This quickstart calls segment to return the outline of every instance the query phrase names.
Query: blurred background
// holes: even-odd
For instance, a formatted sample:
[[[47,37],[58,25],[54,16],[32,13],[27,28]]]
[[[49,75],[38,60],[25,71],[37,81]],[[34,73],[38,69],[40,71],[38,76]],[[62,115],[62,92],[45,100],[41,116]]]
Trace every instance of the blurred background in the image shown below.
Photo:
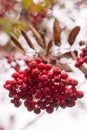
[[[61,109],[63,108],[58,108],[57,112],[56,110],[51,114],[46,113],[48,112],[43,111],[39,114],[38,115],[28,111],[27,110],[22,104],[22,106],[18,108],[14,107],[14,105],[10,103],[10,99],[8,96],[8,92],[3,87],[4,84],[6,80],[11,79],[11,74],[16,70],[13,68],[17,67],[18,63],[21,67],[24,67],[24,63],[22,58],[22,60],[17,60],[17,64],[13,61],[9,64],[8,60],[5,56],[14,56],[17,58],[23,57],[24,55],[22,51],[14,45],[10,36],[10,33],[14,33],[16,37],[20,42],[28,55],[32,57],[32,53],[30,52],[35,52],[30,48],[28,48],[25,40],[21,34],[20,29],[24,29],[35,45],[37,51],[43,52],[42,48],[38,47],[35,40],[32,35],[28,27],[28,23],[30,22],[38,31],[41,35],[44,34],[45,39],[47,42],[51,40],[53,36],[53,23],[56,18],[59,22],[62,29],[61,40],[62,46],[58,47],[54,46],[51,51],[53,51],[53,55],[55,55],[55,49],[62,51],[63,49],[65,50],[70,47],[67,41],[67,38],[69,34],[73,27],[78,26],[82,27],[81,28],[80,32],[77,37],[75,41],[75,44],[69,49],[74,50],[76,49],[80,54],[80,49],[86,45],[87,41],[87,1],[85,0],[41,0],[23,0],[19,1],[13,0],[0,0],[0,130],[55,130],[53,129],[58,130],[58,129],[65,130],[70,130],[77,129],[81,130],[87,128],[87,121],[86,123],[87,117],[86,115],[87,111],[87,89],[86,91],[87,82],[85,78],[83,73],[78,69],[74,67],[75,60],[68,59],[68,63],[71,69],[72,67],[73,71],[74,72],[68,72],[71,77],[77,79],[79,83],[78,85],[78,89],[80,89],[84,91],[84,96],[82,99],[78,100],[75,106],[71,108]],[[78,46],[79,41],[83,41],[83,46]],[[67,59],[62,59],[63,63],[67,61]],[[86,64],[85,67],[87,67]]]

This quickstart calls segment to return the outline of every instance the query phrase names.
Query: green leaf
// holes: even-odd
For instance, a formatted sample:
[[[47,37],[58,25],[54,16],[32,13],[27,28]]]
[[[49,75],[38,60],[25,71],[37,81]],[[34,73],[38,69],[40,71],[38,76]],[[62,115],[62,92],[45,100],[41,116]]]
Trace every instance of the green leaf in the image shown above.
[[[38,4],[34,4],[34,6],[32,6],[32,12],[38,12],[39,13],[43,11],[44,9],[45,11],[45,5],[44,7],[40,1]]]
[[[20,31],[20,28],[25,28],[26,29],[27,28],[27,24],[23,22],[12,19],[8,18],[0,18],[0,29],[4,30],[8,35],[10,32],[14,32],[16,35],[16,32],[18,37],[18,28]]]
[[[50,6],[53,7],[53,5],[59,0],[42,0],[45,2],[46,6]]]
[[[52,5],[52,0],[45,0],[43,1],[47,3],[45,4]]]
[[[25,10],[27,10],[29,7],[33,2],[33,0],[23,0],[21,1],[23,5]]]

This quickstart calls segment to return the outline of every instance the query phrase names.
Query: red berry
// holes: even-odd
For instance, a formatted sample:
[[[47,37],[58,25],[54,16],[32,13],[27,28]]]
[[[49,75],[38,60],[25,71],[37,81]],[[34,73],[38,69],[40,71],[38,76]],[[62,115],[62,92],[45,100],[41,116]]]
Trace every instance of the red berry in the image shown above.
[[[19,77],[19,73],[18,72],[14,72],[16,73],[13,73],[12,77],[16,79]]]
[[[55,76],[54,78],[54,82],[60,82],[61,81],[61,77],[59,76]]]
[[[34,109],[34,113],[39,114],[40,114],[41,111],[39,107],[35,107]]]
[[[86,56],[83,58],[84,62],[87,62],[87,56]]]
[[[11,84],[5,84],[4,87],[5,89],[10,90],[12,88]]]
[[[49,79],[53,79],[54,75],[53,72],[49,71],[48,74],[47,74]]]
[[[32,72],[32,76],[36,77],[37,76],[39,75],[40,71],[37,67],[36,69],[33,69]]]
[[[30,106],[27,106],[27,110],[30,111],[32,111],[34,109],[32,105],[28,105]]]
[[[71,107],[75,106],[76,103],[75,100],[71,100],[69,101],[68,99],[67,104],[68,105],[66,106]]]
[[[49,114],[53,113],[54,109],[53,107],[49,106],[47,108],[46,106],[46,110]]]
[[[15,107],[20,107],[22,103],[20,100],[14,102]]]
[[[43,91],[45,92],[43,93],[48,93],[46,94],[50,93],[50,88],[49,87],[45,87]]]
[[[38,63],[38,67],[40,70],[44,70],[45,68],[45,64],[44,63],[40,63],[39,65]]]
[[[31,62],[30,60],[29,67],[33,69],[37,67],[37,65],[38,65],[36,61],[32,60]]]
[[[84,92],[79,90],[78,92],[77,90],[77,96],[78,98],[82,98],[84,96]]]
[[[42,82],[47,82],[48,80],[48,76],[44,74],[43,75],[42,74],[40,78]]]
[[[66,81],[67,86],[68,85],[72,85],[72,78],[67,78]]]
[[[77,86],[78,85],[78,81],[74,79],[72,79],[72,86]]]
[[[42,62],[42,59],[41,58],[37,58],[36,61],[38,64]]]
[[[45,67],[45,69],[49,71],[50,70],[52,69],[52,65],[50,64],[46,64]]]
[[[68,74],[65,72],[61,72],[61,78],[64,79],[68,78]]]
[[[65,92],[65,99],[67,99],[71,98],[72,92],[73,94],[72,89],[66,89]]]
[[[79,61],[75,63],[75,67],[80,67],[80,65],[81,65]]]
[[[57,76],[57,75],[61,74],[61,69],[57,67],[53,69],[53,74]]]
[[[62,108],[66,108],[66,102],[67,101],[63,100],[61,101],[60,102],[60,107]]]

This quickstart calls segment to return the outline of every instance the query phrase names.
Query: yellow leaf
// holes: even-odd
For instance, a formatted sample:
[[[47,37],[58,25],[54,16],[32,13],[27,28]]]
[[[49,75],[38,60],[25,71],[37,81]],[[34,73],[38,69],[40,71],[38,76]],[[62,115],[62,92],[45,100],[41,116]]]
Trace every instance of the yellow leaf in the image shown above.
[[[53,1],[52,3],[52,0],[43,0],[47,3],[45,4],[52,5]]]
[[[10,32],[14,32],[16,28],[18,29],[23,28],[27,28],[27,24],[23,22],[12,19],[8,18],[0,18],[0,28],[3,29],[8,35]]]
[[[33,2],[33,0],[22,0],[22,5],[23,3],[24,9],[26,9],[27,10],[31,5]]]
[[[37,3],[32,3],[32,6],[30,6],[29,11],[31,13],[35,13],[36,12],[41,14],[42,12],[42,14],[46,12],[47,12],[47,8],[48,7],[44,6],[43,2],[38,2],[40,3],[35,4]]]
[[[46,6],[54,7],[52,6],[57,2],[59,1],[57,0],[42,0],[45,2]]]

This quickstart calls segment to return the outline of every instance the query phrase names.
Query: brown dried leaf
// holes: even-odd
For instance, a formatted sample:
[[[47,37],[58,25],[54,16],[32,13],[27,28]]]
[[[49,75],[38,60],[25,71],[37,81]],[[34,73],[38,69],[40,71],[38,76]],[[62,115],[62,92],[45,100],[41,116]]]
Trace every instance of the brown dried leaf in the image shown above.
[[[75,26],[71,31],[69,35],[68,40],[68,41],[71,46],[74,42],[77,36],[80,31],[80,26]]]
[[[60,67],[60,69],[65,71],[68,72],[73,72],[72,68],[67,64],[65,63],[57,62],[57,67]]]
[[[29,46],[30,47],[35,50],[33,43],[31,41],[26,33],[22,28],[21,31],[21,32],[27,42],[27,43]]]
[[[85,45],[86,45],[87,42],[83,40],[82,39],[79,43],[80,46]]]
[[[46,49],[46,55],[47,57],[52,47],[52,40],[50,41],[49,42]]]
[[[59,51],[57,55],[59,56],[57,56],[59,59],[64,57],[69,58],[71,57],[71,52],[67,52],[63,54],[60,52]]]
[[[55,19],[53,27],[54,33],[54,41],[55,45],[60,46],[61,44],[61,38],[60,37],[62,29],[61,28],[59,24],[59,22],[60,21],[56,20]]]
[[[20,49],[25,52],[25,51],[21,45],[21,44],[13,33],[10,33],[10,35],[11,39],[16,46]]]
[[[44,50],[45,48],[42,37],[40,35],[34,27],[29,23],[29,28],[33,33],[34,36],[37,41],[38,45],[39,44]]]

